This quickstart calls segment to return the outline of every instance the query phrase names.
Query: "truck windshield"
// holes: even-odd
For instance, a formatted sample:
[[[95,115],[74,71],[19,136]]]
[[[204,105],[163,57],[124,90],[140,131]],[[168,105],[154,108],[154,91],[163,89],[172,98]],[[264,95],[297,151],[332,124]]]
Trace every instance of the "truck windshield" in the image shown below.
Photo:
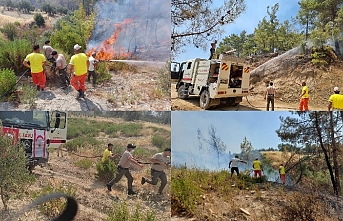
[[[0,111],[0,119],[2,123],[3,126],[20,128],[25,129],[29,129],[33,128],[38,129],[48,129],[48,116],[47,112],[43,111]]]

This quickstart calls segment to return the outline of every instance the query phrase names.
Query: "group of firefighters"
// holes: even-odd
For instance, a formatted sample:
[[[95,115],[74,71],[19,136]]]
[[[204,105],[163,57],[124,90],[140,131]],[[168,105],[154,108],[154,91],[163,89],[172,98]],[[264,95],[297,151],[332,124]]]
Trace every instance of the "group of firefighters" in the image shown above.
[[[43,91],[46,85],[46,76],[44,72],[44,66],[46,65],[46,61],[52,62],[52,69],[57,72],[60,78],[61,84],[61,88],[63,89],[67,88],[70,84],[78,91],[77,99],[84,98],[86,89],[85,86],[85,82],[88,75],[88,82],[90,82],[90,78],[92,77],[93,88],[96,84],[97,76],[95,72],[95,68],[98,62],[95,58],[97,53],[93,52],[89,59],[86,54],[81,52],[81,46],[77,44],[74,45],[74,54],[71,58],[69,64],[69,70],[67,70],[68,65],[63,54],[60,54],[50,46],[50,42],[48,39],[43,47],[44,54],[40,54],[40,45],[33,45],[33,52],[27,55],[23,62],[23,65],[31,70],[32,81],[36,85],[37,89]],[[71,73],[71,77],[67,74],[67,72]]]
[[[343,96],[341,93],[340,95],[340,90],[337,86],[333,88],[334,94],[331,95],[328,100],[328,111],[335,110],[343,110]],[[308,105],[309,99],[309,89],[305,81],[302,81],[302,83],[294,82],[297,84],[302,87],[300,97],[299,95],[300,100],[299,107],[299,111],[304,111],[302,110],[308,111],[309,109]],[[273,110],[274,112],[274,100],[276,96],[276,89],[272,82],[270,82],[268,87],[267,87],[263,98],[267,100],[267,105],[266,110],[269,111],[269,107],[271,103],[272,112]]]
[[[158,190],[158,194],[161,195],[163,194],[163,190],[167,184],[167,177],[164,171],[165,169],[170,167],[170,163],[171,149],[166,147],[163,152],[157,153],[152,156],[150,160],[151,162],[151,175],[152,179],[151,180],[142,176],[141,183],[142,185],[146,183],[153,185],[157,185],[159,179],[161,180],[161,184]],[[111,191],[114,184],[120,181],[123,176],[127,177],[128,185],[128,195],[134,195],[137,193],[133,189],[132,185],[133,183],[133,178],[131,174],[130,169],[131,165],[133,164],[143,169],[143,164],[132,156],[133,151],[137,147],[133,144],[128,144],[126,149],[119,161],[115,177],[109,182],[106,185],[108,190]],[[103,154],[102,161],[104,164],[108,160],[112,160],[117,156],[113,152],[112,154],[113,144],[109,143],[107,148]]]
[[[239,174],[239,170],[238,165],[240,162],[243,163],[247,164],[247,162],[242,160],[236,155],[235,157],[230,160],[229,164],[229,168],[231,168],[231,178],[235,171],[238,177]],[[252,166],[253,168],[254,174],[254,178],[260,177],[262,176],[263,168],[262,164],[257,157],[253,162]],[[286,180],[285,175],[285,168],[283,164],[280,164],[279,169],[279,173],[282,184],[285,184]]]

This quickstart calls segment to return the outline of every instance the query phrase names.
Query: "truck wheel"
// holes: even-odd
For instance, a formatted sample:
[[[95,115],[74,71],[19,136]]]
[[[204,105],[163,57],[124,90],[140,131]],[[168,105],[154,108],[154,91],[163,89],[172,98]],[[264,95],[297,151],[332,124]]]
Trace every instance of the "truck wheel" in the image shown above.
[[[181,99],[187,99],[188,98],[188,94],[186,94],[186,89],[185,85],[181,85],[178,89],[178,97]]]
[[[203,90],[200,96],[200,107],[203,109],[209,109],[210,107],[210,100],[211,100],[208,90],[204,90],[204,92]]]

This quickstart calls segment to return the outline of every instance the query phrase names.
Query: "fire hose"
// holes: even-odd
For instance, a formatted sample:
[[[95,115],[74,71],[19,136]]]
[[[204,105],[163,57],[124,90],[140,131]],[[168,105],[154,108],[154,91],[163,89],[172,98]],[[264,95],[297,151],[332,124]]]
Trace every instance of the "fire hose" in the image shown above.
[[[14,86],[18,84],[21,79],[29,70],[28,68],[27,70],[23,72],[23,73],[16,82],[16,83],[11,86],[9,90],[7,90],[4,94],[0,95],[0,99],[1,98],[8,94],[14,87]]]
[[[23,214],[31,210],[35,207],[39,205],[54,199],[64,198],[68,201],[66,207],[62,213],[57,217],[51,220],[52,221],[72,221],[76,215],[78,210],[78,205],[75,199],[63,193],[53,193],[41,197],[33,201],[33,202],[22,209],[8,218],[3,221],[13,221],[18,220],[22,214]]]

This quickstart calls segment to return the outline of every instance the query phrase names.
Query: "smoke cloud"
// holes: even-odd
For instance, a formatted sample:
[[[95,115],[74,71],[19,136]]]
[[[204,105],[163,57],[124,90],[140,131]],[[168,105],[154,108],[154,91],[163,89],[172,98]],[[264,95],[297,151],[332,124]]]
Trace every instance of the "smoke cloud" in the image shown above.
[[[116,1],[104,0],[96,3],[95,7],[98,16],[95,19],[95,27],[87,45],[87,51],[101,51],[108,50],[115,54],[112,58],[126,57],[130,56],[142,60],[154,60],[165,61],[170,57],[171,35],[170,0],[122,0]]]

